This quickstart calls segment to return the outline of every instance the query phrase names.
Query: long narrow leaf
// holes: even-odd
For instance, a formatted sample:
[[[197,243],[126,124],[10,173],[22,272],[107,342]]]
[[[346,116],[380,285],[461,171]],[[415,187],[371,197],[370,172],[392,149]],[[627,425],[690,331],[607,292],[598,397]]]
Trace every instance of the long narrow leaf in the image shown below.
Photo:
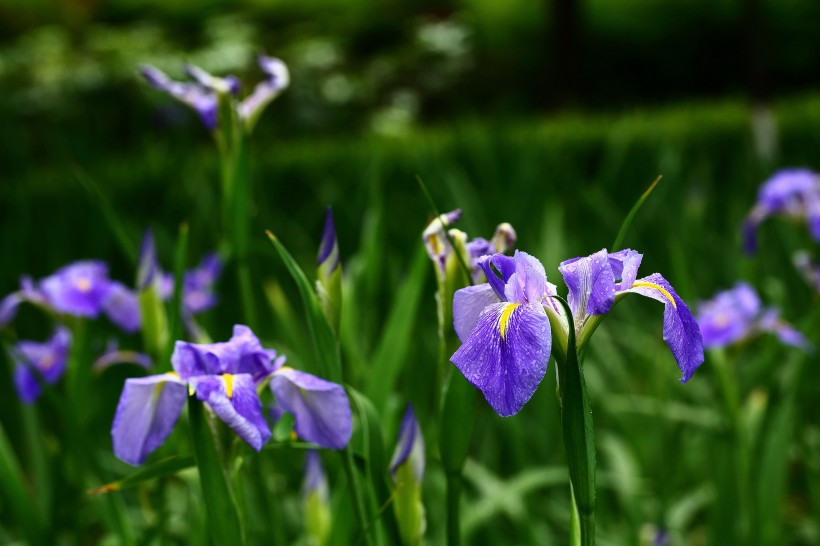
[[[35,545],[48,545],[45,534],[45,528],[31,496],[24,486],[22,470],[3,428],[0,424],[0,494],[5,502],[4,508],[9,510],[13,515],[14,519],[20,524],[29,542]]]
[[[100,494],[123,490],[137,486],[154,479],[170,476],[178,473],[184,470],[194,467],[196,463],[193,455],[175,455],[141,468],[121,479],[88,491],[89,494]]]
[[[593,546],[595,542],[595,449],[591,410],[582,369],[578,359],[575,337],[574,323],[571,310],[565,300],[556,297],[563,307],[568,321],[568,341],[566,359],[557,359],[559,379],[559,394],[561,406],[561,418],[563,434],[568,463],[574,503],[577,508],[580,527],[580,545],[585,546]]]
[[[238,508],[227,472],[222,464],[221,458],[217,450],[216,440],[209,425],[204,405],[193,397],[189,397],[188,409],[192,440],[202,489],[202,493],[207,515],[207,522],[214,545],[244,544],[244,536]]]
[[[625,218],[613,243],[610,248],[613,252],[618,250],[624,239],[627,231],[638,211],[657,185],[663,177],[659,175],[650,185],[639,198],[633,206]]]
[[[429,266],[427,257],[423,247],[419,246],[406,279],[399,291],[380,336],[380,342],[372,358],[366,391],[367,396],[376,408],[383,409],[403,366],[407,359],[412,340],[411,336],[415,321]]]
[[[266,233],[285,264],[286,267],[295,281],[305,307],[309,330],[319,366],[319,373],[324,377],[335,382],[341,382],[341,360],[338,345],[332,329],[325,316],[312,285],[304,273],[284,246],[269,230]]]

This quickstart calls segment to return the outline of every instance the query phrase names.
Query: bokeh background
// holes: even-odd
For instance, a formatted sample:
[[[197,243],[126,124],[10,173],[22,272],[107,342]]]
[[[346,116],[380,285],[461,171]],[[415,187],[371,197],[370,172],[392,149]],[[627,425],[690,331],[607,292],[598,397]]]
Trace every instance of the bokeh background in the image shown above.
[[[462,230],[488,237],[498,222],[509,221],[519,231],[518,247],[539,257],[555,282],[559,261],[609,246],[630,207],[658,174],[663,179],[630,228],[624,245],[644,252],[642,273],[662,272],[692,305],[744,278],[800,328],[817,308],[818,297],[791,266],[795,249],[815,249],[804,229],[774,221],[763,225],[759,254],[749,258],[740,251],[740,225],[762,181],[783,165],[817,168],[820,145],[820,4],[812,0],[331,0],[273,1],[1,0],[0,13],[0,292],[13,292],[22,273],[43,277],[70,260],[104,258],[120,280],[134,275],[94,193],[81,180],[93,179],[135,244],[147,226],[154,227],[163,261],[170,264],[178,225],[189,222],[193,258],[211,249],[219,238],[218,161],[210,136],[193,113],[147,86],[136,72],[141,63],[153,64],[180,78],[184,59],[218,74],[237,73],[248,87],[260,78],[254,57],[261,50],[284,60],[291,69],[292,86],[266,110],[253,135],[254,190],[252,263],[259,281],[258,300],[273,303],[258,329],[299,363],[304,330],[294,287],[262,233],[272,229],[306,268],[312,267],[326,205],[333,205],[345,269],[356,288],[358,318],[343,337],[343,355],[356,385],[368,383],[372,361],[392,351],[382,326],[393,315],[399,293],[411,319],[391,354],[403,371],[385,389],[391,393],[384,434],[390,443],[407,400],[424,410],[436,404],[424,375],[437,355],[433,274],[417,292],[404,289],[421,249],[420,233],[432,215],[415,178],[424,179],[441,209],[463,208]],[[586,365],[599,443],[599,542],[604,545],[668,540],[663,544],[730,544],[738,507],[731,505],[733,448],[710,358],[689,384],[681,386],[673,360],[661,341],[660,309],[653,302],[622,303],[596,335]],[[759,544],[820,544],[820,426],[815,402],[820,394],[816,357],[798,354],[765,337],[731,353],[737,390],[761,414],[753,468],[752,517],[760,523]],[[474,437],[464,511],[466,540],[472,544],[563,544],[568,519],[566,482],[553,472],[564,460],[552,372],[521,415],[503,421],[485,409]],[[426,493],[430,545],[443,543],[443,476],[432,452]],[[235,281],[228,274],[221,284],[222,306],[203,320],[215,339],[224,339],[240,315]],[[6,358],[0,383],[0,414],[12,440],[23,437]],[[90,506],[72,522],[72,506],[55,515],[89,544],[106,537]],[[124,374],[111,372],[100,406],[114,408]],[[0,541],[17,537],[7,514],[0,518]],[[36,332],[38,319],[22,315],[17,328]],[[287,540],[300,536],[297,516],[282,531]],[[295,507],[296,476],[281,487]],[[103,418],[98,432],[100,450],[109,442]]]

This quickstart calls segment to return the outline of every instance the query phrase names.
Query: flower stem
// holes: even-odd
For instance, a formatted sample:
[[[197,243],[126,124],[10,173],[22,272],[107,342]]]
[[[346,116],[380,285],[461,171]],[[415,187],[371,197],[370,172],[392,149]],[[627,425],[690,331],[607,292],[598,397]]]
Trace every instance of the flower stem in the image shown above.
[[[446,479],[446,495],[447,517],[446,533],[448,546],[459,546],[461,543],[460,526],[460,500],[462,485],[462,475],[459,473],[448,473]]]
[[[363,535],[363,540],[366,545],[371,546],[373,542],[368,523],[367,510],[361,488],[350,447],[348,446],[343,450],[342,455],[344,470],[350,486],[351,495],[355,514],[360,530]]]

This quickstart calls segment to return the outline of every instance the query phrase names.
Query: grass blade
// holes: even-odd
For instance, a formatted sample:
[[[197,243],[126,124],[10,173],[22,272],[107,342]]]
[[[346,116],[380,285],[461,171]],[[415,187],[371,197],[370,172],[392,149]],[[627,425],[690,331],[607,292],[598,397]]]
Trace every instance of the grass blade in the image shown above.
[[[626,233],[638,211],[657,185],[663,179],[660,174],[650,185],[639,198],[633,206],[625,218],[613,243],[610,249],[613,252],[617,251],[625,238]]]
[[[135,487],[151,480],[174,475],[184,470],[194,467],[196,463],[193,455],[175,455],[141,468],[121,479],[90,490],[87,493],[94,495],[107,493]]]

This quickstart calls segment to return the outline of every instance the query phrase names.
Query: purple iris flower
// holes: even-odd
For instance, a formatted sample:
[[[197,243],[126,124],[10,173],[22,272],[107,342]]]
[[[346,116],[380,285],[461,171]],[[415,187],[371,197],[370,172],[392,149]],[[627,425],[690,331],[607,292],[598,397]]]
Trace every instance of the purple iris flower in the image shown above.
[[[124,461],[134,465],[141,464],[149,454],[163,443],[172,430],[183,408],[189,387],[200,401],[207,403],[211,410],[251,446],[258,451],[270,437],[271,433],[262,413],[262,407],[256,387],[282,365],[285,357],[277,357],[276,351],[264,349],[258,339],[248,327],[236,324],[231,339],[227,342],[208,344],[196,344],[177,341],[171,360],[175,372],[126,380],[117,409],[111,431],[115,455]]]
[[[41,380],[53,385],[64,373],[71,341],[71,332],[63,326],[57,328],[51,338],[44,342],[39,342],[24,340],[15,344],[10,351],[12,359],[16,364],[14,375],[14,381],[15,387],[22,401],[26,403],[33,403],[41,395]]]
[[[773,308],[764,308],[756,291],[748,283],[740,282],[731,289],[719,292],[710,300],[699,305],[697,318],[703,337],[704,348],[719,348],[742,342],[763,332],[772,332],[785,344],[806,349],[811,345],[802,334],[780,318],[777,310]]]
[[[239,80],[235,76],[217,77],[194,65],[186,64],[184,68],[187,75],[195,81],[189,82],[181,82],[173,80],[160,70],[152,66],[144,66],[139,70],[147,82],[155,88],[168,94],[192,108],[197,112],[206,128],[212,131],[216,129],[219,123],[218,114],[220,97],[228,97],[247,130],[251,129],[265,107],[283,90],[289,85],[290,77],[286,65],[278,59],[261,55],[258,59],[259,65],[266,76],[264,80],[255,87],[253,92],[240,102],[236,102],[235,98],[241,88]]]
[[[580,345],[585,342],[585,325],[594,329],[597,322],[595,318],[608,312],[623,295],[633,293],[648,297],[664,304],[663,338],[669,346],[682,373],[681,381],[685,383],[704,360],[702,336],[697,323],[687,306],[664,277],[656,273],[637,280],[637,273],[643,255],[631,249],[610,253],[604,249],[585,258],[576,258],[562,262],[559,269],[569,290],[568,302],[572,311]]]
[[[222,273],[223,264],[217,253],[209,253],[203,258],[198,266],[185,272],[183,283],[183,311],[192,316],[206,311],[218,304],[218,298],[214,291],[214,286]],[[165,273],[161,279],[160,293],[162,298],[166,300],[173,296],[174,284],[173,274]]]
[[[546,373],[551,347],[551,331],[544,305],[555,305],[548,297],[556,294],[555,286],[548,282],[543,265],[536,258],[517,250],[513,258],[499,254],[481,258],[478,262],[489,282],[459,290],[454,295],[453,308],[454,328],[463,345],[452,355],[451,360],[470,383],[482,391],[487,401],[499,415],[508,416],[516,414],[531,397]]]
[[[46,307],[59,313],[95,319],[101,313],[106,314],[110,320],[126,332],[135,332],[139,326],[139,312],[136,294],[120,283],[109,279],[107,266],[103,261],[77,261],[67,265],[35,284],[30,278],[24,278],[21,282],[21,289],[9,295],[0,302],[0,328],[12,321],[20,304],[27,302]]]
[[[148,355],[134,351],[120,349],[116,339],[113,339],[108,342],[104,353],[97,358],[92,365],[93,370],[100,372],[116,364],[132,364],[137,365],[146,369],[150,369],[152,365],[152,361]]]
[[[163,443],[172,430],[182,410],[189,389],[257,452],[269,439],[272,433],[264,417],[257,389],[269,378],[279,406],[294,414],[297,435],[324,447],[341,448],[349,441],[352,426],[349,402],[342,387],[284,366],[285,356],[277,356],[276,351],[263,348],[259,340],[247,326],[235,325],[232,338],[228,342],[200,344],[177,341],[170,361],[175,372],[126,380],[111,430],[115,455],[124,461],[136,465],[141,464],[149,454]]]
[[[743,228],[744,250],[748,253],[753,253],[757,250],[756,233],[758,225],[770,216],[779,215],[807,222],[810,233],[814,240],[820,242],[820,175],[808,169],[784,169],[777,172],[768,180],[764,183],[759,192],[757,202],[745,220]]]

